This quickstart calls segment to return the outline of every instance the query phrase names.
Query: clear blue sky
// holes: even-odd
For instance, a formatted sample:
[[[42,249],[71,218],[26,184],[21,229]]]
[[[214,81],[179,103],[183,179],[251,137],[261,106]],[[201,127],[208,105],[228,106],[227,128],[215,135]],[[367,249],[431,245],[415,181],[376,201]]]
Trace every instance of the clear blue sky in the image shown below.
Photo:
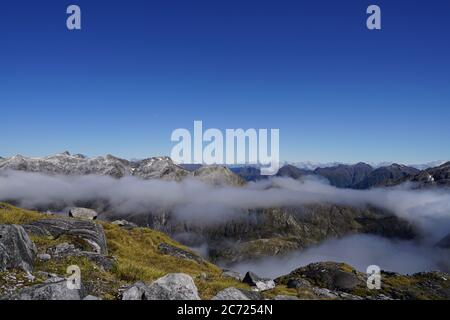
[[[17,0],[2,2],[0,9],[0,156],[19,154],[38,156],[68,150],[92,155],[113,154],[129,158],[138,158],[171,153],[170,133],[177,128],[192,128],[194,120],[203,120],[205,127],[230,128],[280,128],[281,159],[292,161],[395,161],[405,163],[417,163],[450,158],[450,0],[395,1],[317,0],[313,1],[255,0],[120,0],[108,1]],[[370,31],[365,28],[366,9],[372,3],[382,7],[382,31]],[[74,32],[66,30],[66,7],[77,3],[82,9],[82,30]]]

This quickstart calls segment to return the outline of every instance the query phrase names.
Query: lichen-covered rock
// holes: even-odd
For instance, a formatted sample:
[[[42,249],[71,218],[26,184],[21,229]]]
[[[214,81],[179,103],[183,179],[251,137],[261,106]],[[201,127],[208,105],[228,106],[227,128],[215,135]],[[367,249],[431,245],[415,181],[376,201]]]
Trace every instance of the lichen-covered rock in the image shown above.
[[[74,219],[45,219],[33,222],[24,226],[25,230],[30,233],[40,236],[52,236],[53,238],[57,238],[63,235],[73,236],[83,240],[90,246],[92,251],[101,254],[108,254],[105,234],[102,226],[101,225],[91,221]]]
[[[122,300],[146,300],[146,298],[145,294],[148,289],[148,287],[142,282],[137,282],[123,291],[121,295],[122,296]]]
[[[283,284],[289,284],[292,288],[295,281],[300,282],[308,281],[314,286],[321,288],[326,288],[333,290],[350,291],[358,286],[365,285],[364,275],[356,273],[350,266],[341,263],[325,262],[313,263],[293,271],[289,276],[277,279],[277,282],[281,282]]]
[[[56,259],[60,259],[68,257],[84,257],[97,265],[101,270],[105,271],[109,271],[113,268],[115,261],[111,258],[101,254],[94,252],[84,251],[76,247],[75,245],[67,243],[61,243],[57,245],[49,248],[46,251],[50,254]]]
[[[24,288],[17,293],[5,298],[8,300],[81,300],[82,290],[74,289],[70,289],[68,285],[66,280],[62,280],[64,281],[46,283]]]
[[[403,275],[391,272],[381,271],[381,288],[372,290],[367,287],[367,274],[357,271],[347,264],[331,262],[318,262],[296,269],[289,274],[276,279],[277,284],[284,285],[295,280],[306,280],[312,285],[308,289],[306,286],[304,290],[311,291],[317,298],[332,299],[357,300],[366,299],[376,300],[381,299],[385,300],[390,299],[408,300],[425,299],[450,299],[450,275],[442,272],[424,272],[411,275]]]
[[[142,282],[138,282],[127,288],[122,293],[122,300],[201,300],[198,294],[198,290],[193,280],[189,275],[180,273],[172,273],[158,279],[149,285],[147,285]]]
[[[189,275],[180,273],[172,273],[160,278],[152,283],[145,292],[145,300],[201,300],[198,294],[198,290],[193,280]]]
[[[0,271],[4,271],[10,269],[21,269],[27,272],[31,272],[33,268],[33,265],[37,251],[35,246],[22,226],[14,225],[0,225]]]
[[[69,216],[75,218],[85,219],[90,220],[96,220],[98,216],[98,213],[94,210],[86,208],[83,208],[77,207],[75,208],[71,208],[69,211]]]
[[[233,287],[231,287],[223,290],[217,293],[212,299],[213,300],[250,300],[243,292]]]

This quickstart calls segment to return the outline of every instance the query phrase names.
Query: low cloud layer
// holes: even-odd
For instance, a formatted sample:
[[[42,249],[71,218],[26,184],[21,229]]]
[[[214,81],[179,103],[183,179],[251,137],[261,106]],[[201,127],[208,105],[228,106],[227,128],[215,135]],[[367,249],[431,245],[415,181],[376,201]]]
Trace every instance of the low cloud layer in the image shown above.
[[[266,181],[251,183],[244,187],[212,186],[193,179],[186,179],[181,182],[175,182],[156,180],[143,180],[133,177],[127,177],[116,179],[106,176],[50,176],[45,174],[16,171],[1,171],[0,176],[0,201],[16,201],[21,206],[31,208],[44,208],[51,205],[69,206],[82,202],[106,201],[114,213],[133,214],[146,213],[159,208],[171,209],[179,219],[206,223],[234,218],[246,209],[297,206],[313,203],[327,203],[356,206],[370,205],[388,210],[420,227],[434,240],[444,236],[450,232],[450,192],[442,190],[411,190],[404,186],[397,188],[382,188],[370,190],[359,190],[339,189],[312,178],[301,181],[285,178],[276,178]]]
[[[273,278],[287,274],[300,267],[316,262],[334,261],[335,262],[344,262],[351,265],[358,270],[365,273],[369,265],[377,265],[382,269],[387,271],[398,272],[404,274],[412,274],[417,272],[439,270],[450,272],[450,252],[446,250],[421,246],[413,242],[401,241],[394,241],[380,237],[365,235],[355,235],[336,240],[327,241],[318,246],[311,247],[305,250],[295,252],[283,257],[272,257],[260,259],[255,261],[236,264],[228,267],[239,272],[244,273],[250,270],[261,276]]]

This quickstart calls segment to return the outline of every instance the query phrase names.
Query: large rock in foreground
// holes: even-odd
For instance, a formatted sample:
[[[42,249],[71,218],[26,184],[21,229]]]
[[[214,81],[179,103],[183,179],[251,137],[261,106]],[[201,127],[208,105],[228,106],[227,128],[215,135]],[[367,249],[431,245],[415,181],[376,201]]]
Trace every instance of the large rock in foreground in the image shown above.
[[[93,252],[104,255],[107,254],[107,246],[105,234],[102,226],[94,222],[83,220],[71,219],[45,219],[36,221],[24,226],[25,230],[30,233],[40,236],[52,236],[53,238],[57,238],[63,235],[73,236],[83,240],[91,247]]]
[[[122,300],[201,300],[198,294],[198,290],[193,280],[189,275],[180,273],[172,273],[160,278],[152,283],[151,285],[147,286],[141,282],[136,283],[125,291],[122,293]]]
[[[4,271],[10,269],[21,269],[27,272],[31,272],[33,268],[33,264],[37,251],[35,246],[28,236],[23,227],[16,225],[0,225],[0,271]]]
[[[243,292],[233,287],[231,287],[223,290],[217,293],[212,299],[213,300],[250,300]]]
[[[70,289],[67,284],[66,279],[61,281],[52,283],[46,283],[37,285],[23,289],[16,294],[5,298],[9,300],[81,300],[82,293],[81,290],[75,289]]]

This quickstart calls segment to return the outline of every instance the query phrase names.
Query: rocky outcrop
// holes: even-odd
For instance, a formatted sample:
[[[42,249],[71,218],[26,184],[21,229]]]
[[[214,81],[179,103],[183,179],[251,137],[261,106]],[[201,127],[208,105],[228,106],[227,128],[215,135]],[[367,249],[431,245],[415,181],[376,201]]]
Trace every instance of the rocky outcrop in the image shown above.
[[[69,257],[84,257],[97,265],[101,270],[106,271],[110,271],[114,266],[115,261],[113,259],[101,254],[93,252],[84,251],[76,247],[75,245],[67,243],[62,243],[55,246],[51,247],[47,249],[47,255],[55,259],[63,259]]]
[[[439,187],[450,187],[450,162],[447,162],[439,166],[433,168],[429,168],[417,174],[409,178],[399,182],[410,181],[416,184],[418,188]]]
[[[198,294],[198,290],[193,280],[189,275],[180,273],[172,273],[160,278],[152,283],[148,286],[141,282],[136,283],[123,292],[122,296],[122,300],[201,300]]]
[[[116,220],[111,223],[125,229],[132,229],[138,227],[137,224],[121,219],[123,220]]]
[[[321,262],[322,263],[314,263],[293,271],[286,277],[281,277],[275,281],[288,285],[295,288],[294,281],[303,282],[306,280],[314,286],[334,290],[348,291],[355,288],[359,285],[364,285],[365,281],[363,276],[358,276],[357,272],[353,272],[353,269],[345,264]]]
[[[231,287],[223,290],[217,293],[212,299],[213,300],[250,300],[243,292],[233,287]]]
[[[64,279],[57,282],[53,282],[41,284],[25,288],[14,294],[6,297],[1,298],[4,300],[81,300],[83,293],[81,289],[73,289],[69,288],[67,281]]]
[[[85,219],[90,220],[96,220],[98,216],[98,213],[94,210],[86,208],[71,208],[69,211],[69,216],[75,218]]]
[[[450,275],[445,273],[439,272],[418,273],[411,275],[403,275],[391,272],[381,271],[381,288],[372,290],[367,287],[367,275],[356,270],[347,264],[331,262],[320,262],[311,264],[297,269],[285,276],[280,277],[275,280],[278,285],[284,285],[309,291],[315,297],[323,299],[334,299],[357,300],[365,299],[378,300],[400,299],[405,300],[428,299],[450,299]]]
[[[24,226],[25,230],[30,233],[40,236],[50,236],[54,238],[58,238],[64,235],[78,238],[84,241],[90,249],[87,251],[92,251],[96,253],[105,255],[108,253],[105,234],[102,226],[94,222],[84,220],[70,219],[45,219],[33,222]]]
[[[35,245],[30,239],[28,235],[22,227],[17,225],[0,225],[0,271],[4,271],[10,269],[21,269],[27,272],[31,272],[33,268],[33,265],[37,251]]]
[[[230,270],[224,270],[222,274],[223,277],[231,278],[236,280],[241,281],[243,280],[244,276],[238,272],[237,272]]]
[[[269,279],[262,278],[252,272],[247,272],[242,281],[242,282],[247,284],[253,287],[255,287],[255,290],[260,291],[266,291],[274,288],[275,287],[275,283],[273,280]]]

